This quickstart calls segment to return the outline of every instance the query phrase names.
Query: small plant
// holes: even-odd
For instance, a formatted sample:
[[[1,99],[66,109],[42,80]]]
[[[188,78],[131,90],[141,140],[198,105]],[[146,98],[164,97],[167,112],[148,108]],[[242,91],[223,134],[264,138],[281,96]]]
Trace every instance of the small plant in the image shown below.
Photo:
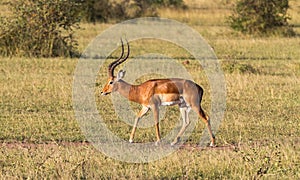
[[[39,57],[56,57],[60,56],[69,57],[76,55],[76,50],[77,42],[74,38],[74,29],[79,28],[78,24],[79,20],[79,4],[78,4],[71,0],[54,0],[50,1],[46,0],[19,0],[15,1],[11,1],[10,4],[12,15],[7,17],[2,17],[0,20],[0,55],[5,56],[16,56]]]
[[[291,36],[295,34],[288,22],[291,18],[288,16],[287,11],[289,7],[289,0],[238,0],[235,7],[233,14],[229,18],[229,22],[231,27],[235,30],[250,34],[281,34]]]
[[[248,64],[243,64],[236,62],[225,62],[223,68],[225,72],[232,73],[251,74],[256,74],[257,72],[257,71],[252,65]]]

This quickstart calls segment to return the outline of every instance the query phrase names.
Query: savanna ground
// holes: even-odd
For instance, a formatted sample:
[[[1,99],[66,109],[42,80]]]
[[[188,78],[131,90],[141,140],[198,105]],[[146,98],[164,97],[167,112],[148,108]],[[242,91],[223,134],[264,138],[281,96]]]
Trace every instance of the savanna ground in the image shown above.
[[[230,13],[230,5],[225,5],[218,1],[213,2],[205,0],[196,2],[198,9],[176,11],[169,9],[161,10],[162,17],[175,19],[188,24],[199,32],[214,49],[219,59],[225,74],[227,90],[227,107],[225,116],[216,134],[218,146],[227,148],[184,148],[158,161],[141,164],[134,164],[123,162],[109,158],[87,143],[81,143],[86,141],[75,118],[72,103],[72,91],[73,75],[78,59],[54,59],[0,58],[0,83],[1,87],[0,120],[0,179],[17,178],[71,178],[90,179],[94,178],[131,179],[186,179],[214,179],[218,178],[227,179],[300,179],[300,116],[299,112],[300,106],[300,40],[299,36],[291,38],[277,37],[250,37],[233,32],[226,23],[226,18]],[[175,58],[179,63],[187,60],[191,63],[184,65],[194,78],[204,89],[203,107],[209,114],[210,104],[210,91],[208,82],[204,73],[199,65],[189,58],[180,48],[168,43],[148,40],[132,42],[132,57],[148,52],[159,52]],[[100,115],[105,113],[106,125],[121,138],[128,139],[131,127],[118,119],[113,110],[109,97],[100,97],[99,91],[106,77],[106,72],[104,68],[99,70],[99,77],[95,85],[95,94]],[[113,24],[81,24],[84,28],[77,33],[82,51],[92,39]],[[161,122],[162,135],[166,134],[178,120],[178,113],[176,108],[170,108],[168,117]],[[295,31],[300,35],[300,3],[295,0],[291,0],[291,8],[290,12]],[[136,141],[141,142],[155,141],[154,127],[144,129],[138,129],[136,136]],[[186,143],[192,147],[196,146],[202,134],[204,127],[203,123],[199,121],[196,128]],[[195,3],[190,0],[189,4]]]

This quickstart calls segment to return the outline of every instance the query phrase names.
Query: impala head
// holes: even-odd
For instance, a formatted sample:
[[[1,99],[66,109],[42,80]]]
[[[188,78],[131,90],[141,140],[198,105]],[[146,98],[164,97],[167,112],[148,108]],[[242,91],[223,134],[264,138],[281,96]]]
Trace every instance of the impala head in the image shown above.
[[[107,95],[111,93],[112,92],[116,91],[118,87],[117,87],[118,82],[125,76],[125,71],[121,70],[118,73],[116,77],[114,74],[114,69],[119,65],[125,61],[129,56],[130,51],[129,44],[126,39],[127,44],[128,52],[127,50],[127,54],[123,59],[124,51],[124,45],[122,40],[121,38],[122,47],[122,51],[120,57],[116,60],[111,63],[108,67],[108,78],[107,82],[104,86],[101,92],[101,95]]]

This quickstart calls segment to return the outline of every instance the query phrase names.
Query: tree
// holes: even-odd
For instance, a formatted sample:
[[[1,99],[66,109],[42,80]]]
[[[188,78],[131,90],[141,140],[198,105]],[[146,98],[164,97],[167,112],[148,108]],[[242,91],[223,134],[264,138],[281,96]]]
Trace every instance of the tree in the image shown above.
[[[287,13],[289,6],[289,0],[239,0],[236,4],[233,14],[229,18],[230,26],[234,29],[241,32],[251,34],[274,34],[278,33],[286,35],[293,35],[294,33],[292,27],[288,24],[288,20],[291,20]]]

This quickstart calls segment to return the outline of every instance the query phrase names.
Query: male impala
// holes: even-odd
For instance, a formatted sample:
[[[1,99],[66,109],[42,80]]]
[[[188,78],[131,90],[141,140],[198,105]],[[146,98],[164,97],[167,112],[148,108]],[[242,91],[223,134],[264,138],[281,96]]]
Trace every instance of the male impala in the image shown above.
[[[104,86],[102,90],[101,95],[107,95],[111,93],[116,91],[126,98],[142,105],[142,109],[138,114],[135,120],[134,125],[130,137],[129,142],[133,142],[134,135],[139,121],[148,111],[150,109],[153,111],[156,129],[157,143],[159,143],[161,139],[159,129],[159,106],[163,106],[178,105],[180,110],[183,121],[183,124],[181,129],[171,145],[175,145],[179,141],[180,137],[184,132],[189,124],[190,123],[188,115],[189,111],[192,109],[202,118],[208,129],[210,135],[211,141],[210,147],[215,145],[215,138],[212,132],[209,118],[202,109],[200,104],[202,99],[203,89],[197,84],[189,80],[176,78],[166,79],[155,79],[149,80],[139,85],[132,85],[121,79],[125,76],[125,71],[121,70],[118,73],[117,78],[114,74],[114,69],[128,58],[130,51],[129,44],[127,41],[127,46],[128,50],[127,54],[123,59],[124,51],[124,46],[121,39],[122,45],[122,52],[120,57],[116,60],[111,63],[108,67],[108,81]]]

